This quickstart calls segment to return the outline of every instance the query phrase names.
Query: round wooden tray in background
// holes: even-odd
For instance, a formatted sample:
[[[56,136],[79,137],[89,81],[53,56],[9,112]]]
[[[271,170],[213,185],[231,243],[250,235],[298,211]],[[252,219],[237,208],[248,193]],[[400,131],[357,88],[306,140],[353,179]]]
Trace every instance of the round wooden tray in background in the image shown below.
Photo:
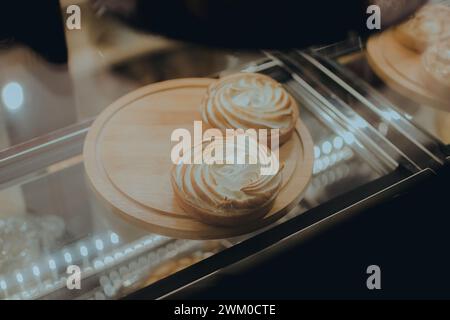
[[[388,30],[380,34],[372,37],[367,41],[367,55],[369,64],[378,76],[392,88],[401,94],[419,102],[442,110],[450,111],[450,103],[436,94],[427,89],[422,76],[422,64],[421,59],[422,55],[405,47],[396,40],[392,30]]]
[[[199,239],[220,239],[245,234],[267,225],[279,219],[295,206],[301,198],[312,176],[313,156],[313,144],[310,134],[302,122],[298,121],[295,134],[280,149],[280,161],[285,163],[282,189],[274,204],[273,208],[264,218],[249,224],[237,227],[217,227],[204,224],[192,218],[176,204],[170,180],[170,170],[173,165],[170,158],[171,150],[175,143],[171,141],[171,134],[175,128],[185,128],[193,132],[193,122],[201,119],[199,109],[201,100],[213,79],[195,78],[172,80],[146,86],[119,99],[102,112],[92,126],[86,138],[84,148],[84,161],[87,175],[96,193],[117,213],[126,219],[134,222],[152,232],[178,238]]]

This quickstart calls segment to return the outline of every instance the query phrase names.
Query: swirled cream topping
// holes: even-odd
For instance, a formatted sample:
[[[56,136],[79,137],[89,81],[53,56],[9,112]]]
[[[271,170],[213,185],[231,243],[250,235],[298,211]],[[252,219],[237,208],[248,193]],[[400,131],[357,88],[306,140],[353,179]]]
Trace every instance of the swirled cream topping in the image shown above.
[[[427,50],[423,56],[423,65],[426,71],[432,75],[444,84],[450,87],[450,38],[445,40],[432,46]]]
[[[282,141],[290,134],[294,127],[297,119],[298,113],[297,106],[294,100],[286,91],[281,84],[269,77],[261,74],[247,73],[242,73],[234,75],[228,76],[218,80],[210,86],[202,104],[202,119],[212,127],[218,128],[222,130],[229,129],[280,129],[280,140]]]
[[[421,51],[425,50],[430,45],[450,36],[450,9],[447,5],[433,4],[425,5],[425,6],[417,12],[413,18],[398,27],[397,31],[402,36],[406,38],[410,45],[412,45],[414,49]]]
[[[238,217],[250,215],[259,212],[268,212],[280,190],[282,181],[281,170],[272,175],[261,175],[261,167],[265,163],[249,151],[249,140],[245,140],[244,144],[229,139],[219,140],[212,142],[203,142],[202,148],[193,148],[190,154],[183,156],[175,166],[172,172],[172,185],[178,198],[189,210],[193,210],[197,213],[206,214],[217,218]],[[211,147],[220,143],[223,144],[221,148],[225,154],[222,161],[211,161]],[[199,164],[194,164],[190,161],[196,152],[203,152],[203,162]],[[243,155],[241,161],[236,161],[239,154]],[[264,147],[259,152],[268,152]],[[233,149],[233,154],[229,151]],[[234,162],[236,164],[228,164]]]

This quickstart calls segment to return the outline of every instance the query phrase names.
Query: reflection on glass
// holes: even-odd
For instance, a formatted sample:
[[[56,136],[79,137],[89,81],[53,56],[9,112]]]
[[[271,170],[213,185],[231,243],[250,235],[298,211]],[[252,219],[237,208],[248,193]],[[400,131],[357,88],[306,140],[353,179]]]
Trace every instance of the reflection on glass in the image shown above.
[[[23,105],[24,97],[23,87],[18,83],[16,82],[9,82],[3,87],[2,92],[2,100],[4,104],[8,110],[13,111],[18,109]]]

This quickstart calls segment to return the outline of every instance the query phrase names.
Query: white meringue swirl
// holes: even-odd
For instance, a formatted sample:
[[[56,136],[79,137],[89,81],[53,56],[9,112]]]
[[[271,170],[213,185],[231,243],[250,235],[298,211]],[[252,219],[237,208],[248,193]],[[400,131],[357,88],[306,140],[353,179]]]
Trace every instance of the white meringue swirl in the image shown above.
[[[428,4],[419,10],[411,19],[397,27],[395,31],[395,34],[397,38],[402,44],[410,49],[420,52],[422,52],[426,50],[428,46],[450,36],[450,7],[442,4]]]
[[[281,170],[273,175],[261,175],[262,162],[258,161],[251,163],[250,158],[253,156],[249,154],[247,146],[234,145],[235,151],[233,158],[240,151],[245,151],[245,159],[249,159],[246,164],[227,164],[227,156],[221,163],[211,163],[205,159],[210,156],[207,151],[209,146],[213,143],[223,143],[215,141],[216,142],[203,142],[202,150],[204,162],[200,164],[193,164],[185,159],[191,159],[191,153],[197,152],[195,146],[191,151],[190,155],[182,157],[172,170],[172,185],[180,206],[189,214],[201,221],[208,224],[224,226],[232,226],[254,220],[262,217],[270,210],[281,188],[282,179]],[[226,142],[225,151],[230,149],[230,142]]]
[[[450,38],[431,47],[426,52],[423,57],[423,64],[426,69],[444,82],[450,85]]]
[[[202,103],[202,117],[205,122],[212,127],[223,130],[230,129],[280,129],[280,143],[285,142],[291,135],[298,117],[298,108],[295,101],[282,86],[282,85],[271,78],[262,74],[250,73],[239,73],[219,79],[209,87],[206,96]]]
[[[425,72],[425,77],[424,81],[428,88],[444,98],[450,98],[450,38],[447,39],[432,46],[423,54],[422,61],[423,69]]]

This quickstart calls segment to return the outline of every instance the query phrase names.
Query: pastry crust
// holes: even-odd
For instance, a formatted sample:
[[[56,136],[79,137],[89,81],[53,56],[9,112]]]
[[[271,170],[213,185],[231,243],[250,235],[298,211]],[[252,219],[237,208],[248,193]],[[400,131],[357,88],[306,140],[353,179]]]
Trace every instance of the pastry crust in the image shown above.
[[[427,89],[433,92],[442,98],[450,100],[450,38],[447,39],[432,46],[426,51],[422,57],[422,64],[423,78]]]
[[[193,164],[185,159],[193,159],[192,155],[195,151],[195,146],[189,155],[185,155],[173,168],[171,174],[171,182],[177,201],[184,211],[200,221],[208,224],[222,226],[233,226],[259,219],[270,211],[281,188],[282,179],[281,168],[273,175],[261,175],[261,162],[259,161],[255,164],[240,164],[212,163],[208,164],[205,160],[207,156],[207,147],[213,143],[223,143],[219,141],[203,142],[202,146],[203,164]],[[249,159],[249,148],[232,147],[227,141],[224,150],[231,148],[245,151],[245,159]]]
[[[394,29],[394,35],[399,42],[404,46],[420,53],[424,52],[429,46],[446,38],[450,37],[450,7],[442,4],[428,4],[421,9],[409,20]]]
[[[281,84],[269,77],[261,74],[251,73],[238,73],[219,79],[210,86],[201,105],[201,112],[203,121],[207,123],[210,127],[217,128],[223,131],[227,129],[279,129],[279,141],[280,145],[289,139],[295,129],[295,125],[298,117],[298,107],[296,102],[282,86]]]

